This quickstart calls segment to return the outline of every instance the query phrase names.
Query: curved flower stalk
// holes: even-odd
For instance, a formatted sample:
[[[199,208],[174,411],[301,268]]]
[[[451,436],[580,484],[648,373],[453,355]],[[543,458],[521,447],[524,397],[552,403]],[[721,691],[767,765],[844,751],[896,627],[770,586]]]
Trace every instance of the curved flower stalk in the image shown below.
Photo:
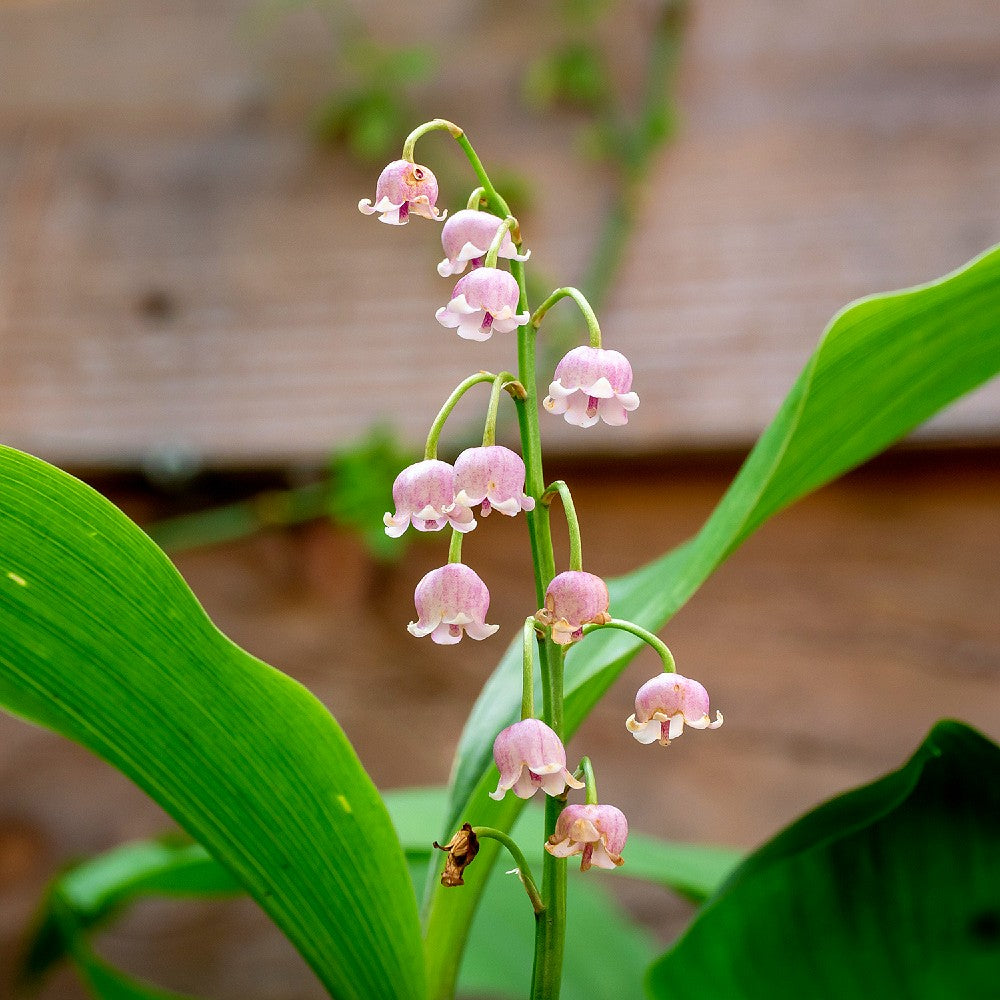
[[[500,218],[491,213],[472,209],[463,209],[450,217],[444,224],[441,235],[442,243],[446,256],[437,266],[438,272],[443,278],[463,273],[470,261],[474,269],[482,266],[492,242],[503,222]],[[530,258],[530,249],[519,255],[509,232],[504,235],[498,250],[498,256],[505,259],[523,262]]]
[[[455,470],[447,463],[434,459],[428,459],[405,468],[396,478],[392,490],[396,510],[394,514],[385,513],[383,518],[386,534],[391,537],[400,537],[411,523],[416,530],[426,532],[437,531],[449,525],[458,532],[468,532],[477,527],[469,504],[457,502],[455,491]]]
[[[508,516],[514,516],[520,511],[532,511],[536,501],[524,492],[526,470],[523,460],[512,450],[503,446],[493,445],[470,448],[462,452],[455,461],[454,471],[455,477],[456,503],[470,509],[481,504],[481,516],[486,517],[493,508]]]
[[[379,214],[379,221],[392,225],[406,225],[411,213],[437,221],[446,218],[436,207],[438,195],[438,184],[435,176],[427,167],[402,159],[387,165],[378,178],[374,205],[370,199],[362,199],[358,204],[359,211],[366,215]]]
[[[572,425],[589,428],[601,420],[610,426],[620,426],[628,423],[628,413],[635,410],[640,403],[636,393],[631,391],[632,371],[629,361],[620,352],[587,346],[580,346],[568,352],[558,364],[543,405],[547,411],[564,417]]]
[[[445,645],[459,643],[464,633],[474,640],[483,640],[494,634],[500,626],[487,624],[485,620],[490,605],[490,596],[486,585],[472,569],[458,561],[428,572],[416,586],[414,599],[418,620],[408,625],[408,631],[419,638],[429,634],[433,642]]]
[[[556,824],[555,830],[544,845],[547,852],[555,857],[566,858],[581,854],[580,871],[585,872],[592,866],[613,870],[624,863],[621,853],[625,846],[628,833],[628,825],[625,815],[614,806],[598,804],[574,804],[568,806],[562,811]]]
[[[494,332],[509,333],[528,322],[529,312],[517,313],[520,289],[516,280],[507,272],[486,266],[475,269],[456,283],[447,306],[439,308],[436,313],[437,320],[444,327],[456,330],[461,338],[477,341],[487,341]]]
[[[560,574],[553,579],[546,590],[545,606],[535,614],[538,621],[551,628],[551,640],[561,646],[568,645],[582,638],[584,624],[603,624],[611,619],[608,613],[610,598],[606,584],[599,576],[582,571],[570,570]]]
[[[538,719],[527,718],[501,731],[494,743],[494,759],[500,772],[498,787],[489,796],[498,801],[511,789],[518,798],[529,799],[540,788],[549,796],[561,795],[569,787],[581,790],[585,784],[577,779],[566,769],[566,753],[562,741],[550,727]]]
[[[709,692],[699,682],[673,673],[663,673],[648,681],[638,689],[635,699],[635,712],[626,722],[626,727],[640,743],[647,744],[658,742],[664,747],[682,734],[685,724],[696,729],[718,729],[723,723],[723,716],[717,711],[715,721],[710,720]]]

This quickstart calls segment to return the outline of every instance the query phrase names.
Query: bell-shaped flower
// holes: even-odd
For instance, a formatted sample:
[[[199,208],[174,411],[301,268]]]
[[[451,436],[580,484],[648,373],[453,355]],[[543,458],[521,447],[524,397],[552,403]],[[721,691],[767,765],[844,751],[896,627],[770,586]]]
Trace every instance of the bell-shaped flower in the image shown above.
[[[598,804],[573,804],[565,807],[558,817],[554,832],[545,844],[545,849],[555,857],[569,857],[581,853],[581,871],[587,871],[593,864],[600,868],[611,869],[624,864],[621,854],[627,840],[628,826],[625,815],[614,806]]]
[[[496,738],[493,750],[495,762],[501,774],[497,789],[489,795],[495,800],[501,800],[509,789],[517,796],[524,799],[531,798],[539,787],[550,796],[562,795],[567,785],[579,789],[585,784],[574,778],[566,767],[566,752],[560,739],[550,727],[540,720],[529,718],[505,728]]]
[[[453,214],[443,226],[441,237],[446,257],[436,266],[441,277],[447,277],[464,272],[470,260],[474,269],[482,266],[486,255],[503,221],[491,213],[465,209]],[[530,257],[530,250],[519,256],[508,231],[502,239],[497,257],[524,262]]]
[[[556,576],[547,587],[544,607],[536,613],[536,619],[550,627],[552,640],[559,645],[567,645],[581,638],[583,625],[591,623],[603,624],[610,620],[608,612],[610,600],[607,586],[599,576],[582,571],[567,571]]]
[[[460,338],[481,341],[489,339],[493,332],[508,333],[528,322],[530,314],[526,311],[518,315],[517,310],[520,291],[516,280],[508,272],[495,268],[480,267],[463,276],[455,285],[448,305],[437,310],[436,319],[447,328],[456,328]]]
[[[396,160],[387,165],[378,178],[374,205],[370,199],[362,199],[358,205],[359,210],[366,215],[378,214],[381,222],[393,225],[405,225],[411,213],[434,220],[443,220],[445,216],[436,208],[438,185],[435,176],[427,167],[404,160]]]
[[[685,723],[695,729],[718,729],[723,723],[723,716],[717,712],[715,722],[710,719],[709,695],[703,685],[696,681],[673,673],[662,673],[640,686],[635,699],[635,712],[626,722],[626,727],[641,744],[657,742],[664,746],[682,734]]]
[[[489,608],[490,596],[486,585],[472,569],[462,563],[451,563],[426,574],[416,586],[414,599],[419,621],[409,623],[408,630],[414,636],[420,637],[430,634],[432,641],[439,644],[454,644],[461,640],[463,631],[475,640],[482,640],[494,634],[500,626],[487,624],[485,618]]]
[[[468,532],[477,526],[469,506],[457,502],[455,494],[455,473],[452,465],[432,458],[404,468],[393,484],[392,494],[396,509],[394,515],[386,512],[383,519],[386,534],[392,537],[400,537],[411,523],[419,531],[437,531],[449,525],[459,532]]]
[[[567,422],[575,426],[589,427],[601,420],[610,425],[619,426],[628,423],[628,413],[636,409],[640,403],[637,394],[631,391],[632,371],[628,360],[618,351],[582,346],[569,351],[558,364],[543,405],[551,413],[564,415]]]
[[[535,500],[524,493],[526,471],[524,462],[517,453],[503,446],[494,445],[465,449],[454,462],[456,503],[468,508],[481,504],[481,514],[486,517],[493,508],[508,516],[515,516],[520,510],[531,511],[535,506]]]

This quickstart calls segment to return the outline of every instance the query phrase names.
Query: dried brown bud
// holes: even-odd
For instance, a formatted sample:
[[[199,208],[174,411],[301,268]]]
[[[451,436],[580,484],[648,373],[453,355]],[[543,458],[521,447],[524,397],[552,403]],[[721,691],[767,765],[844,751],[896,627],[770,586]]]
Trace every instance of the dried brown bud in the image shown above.
[[[464,885],[463,875],[464,871],[473,861],[479,850],[479,841],[470,824],[466,822],[446,845],[440,845],[435,841],[433,846],[448,853],[441,879],[442,886],[449,887]]]

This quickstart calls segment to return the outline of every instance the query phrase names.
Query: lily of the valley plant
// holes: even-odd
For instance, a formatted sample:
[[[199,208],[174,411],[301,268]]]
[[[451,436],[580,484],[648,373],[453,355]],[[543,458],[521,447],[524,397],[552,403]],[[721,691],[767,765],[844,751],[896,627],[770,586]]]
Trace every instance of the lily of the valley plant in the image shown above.
[[[428,132],[446,130],[464,148],[477,180],[464,209],[444,221],[440,236],[445,256],[436,269],[446,279],[461,274],[435,318],[442,326],[473,342],[516,333],[516,371],[474,372],[454,389],[429,427],[423,460],[400,471],[393,488],[395,511],[384,514],[385,532],[397,538],[410,526],[421,532],[451,530],[446,564],[420,579],[414,594],[417,619],[407,626],[412,635],[445,644],[488,639],[499,629],[486,621],[490,600],[487,582],[461,560],[463,534],[487,529],[478,522],[495,509],[509,516],[526,513],[538,603],[524,620],[521,720],[496,734],[493,756],[501,777],[491,797],[498,801],[509,793],[528,800],[540,789],[546,797],[543,873],[539,882],[525,860],[523,847],[499,829],[465,824],[443,848],[449,856],[441,884],[458,888],[482,838],[497,839],[510,851],[536,917],[532,998],[559,996],[565,925],[567,859],[579,855],[581,871],[624,865],[629,823],[620,809],[598,797],[594,763],[586,756],[570,771],[563,741],[564,659],[567,649],[599,629],[621,629],[645,640],[661,657],[664,672],[641,687],[626,728],[641,742],[668,745],[685,727],[718,729],[723,718],[709,719],[707,690],[699,683],[676,674],[672,654],[657,637],[635,623],[613,617],[608,588],[600,576],[584,570],[580,529],[568,484],[545,482],[538,415],[541,409],[585,430],[600,422],[621,428],[639,405],[631,365],[622,353],[605,347],[597,316],[576,287],[558,287],[531,312],[526,294],[525,263],[529,257],[519,223],[493,185],[461,128],[438,118],[419,127],[405,140],[402,158],[389,164],[377,180],[375,201],[361,200],[359,210],[395,227],[407,224],[413,215],[440,222],[438,182],[430,168],[415,161],[415,143]],[[561,299],[571,299],[581,314],[581,331],[587,342],[570,350],[556,366],[542,400],[536,386],[536,342],[548,311]],[[438,445],[448,417],[461,397],[481,383],[492,387],[485,408],[482,447],[464,450],[452,466],[438,458]],[[548,512],[557,497],[565,514],[570,541],[569,567],[556,572]],[[499,404],[505,393],[517,409],[522,454],[495,443]],[[541,698],[534,691],[535,655],[540,662]],[[583,791],[583,803],[568,803],[572,791]]]

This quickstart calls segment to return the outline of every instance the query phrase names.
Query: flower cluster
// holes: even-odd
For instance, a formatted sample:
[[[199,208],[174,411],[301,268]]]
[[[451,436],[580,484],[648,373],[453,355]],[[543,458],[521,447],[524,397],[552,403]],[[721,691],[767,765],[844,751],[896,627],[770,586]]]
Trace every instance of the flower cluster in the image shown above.
[[[534,714],[534,660],[538,649],[545,653],[542,669],[595,629],[620,628],[645,640],[660,652],[666,671],[639,688],[627,728],[639,742],[666,745],[685,728],[714,729],[722,724],[721,714],[711,721],[707,693],[701,684],[673,673],[673,658],[659,639],[636,624],[611,617],[609,588],[599,576],[583,571],[579,529],[568,486],[562,482],[543,488],[537,426],[539,402],[534,393],[534,357],[521,357],[528,339],[519,340],[520,374],[478,372],[458,385],[431,426],[423,460],[400,471],[391,490],[396,510],[383,514],[386,534],[399,538],[411,526],[420,533],[452,528],[448,564],[427,573],[415,587],[416,620],[408,625],[409,633],[442,644],[457,644],[464,636],[483,641],[499,628],[486,622],[491,598],[485,582],[461,560],[462,538],[494,510],[512,518],[522,511],[534,519],[559,496],[570,532],[570,568],[546,581],[543,606],[525,619],[522,717],[495,736],[493,754],[499,777],[491,798],[501,800],[508,792],[527,800],[539,790],[564,802],[570,789],[586,789],[586,802],[563,807],[544,846],[554,859],[581,855],[581,869],[619,867],[629,827],[621,810],[598,801],[592,765],[586,756],[576,771],[570,769],[560,732]],[[435,314],[437,321],[465,340],[484,342],[494,335],[537,330],[548,309],[562,298],[574,298],[588,324],[589,344],[574,347],[557,364],[541,408],[579,427],[624,425],[639,405],[629,361],[620,352],[603,348],[597,318],[579,290],[558,288],[532,314],[527,308],[522,266],[531,253],[521,247],[520,228],[487,178],[476,156],[469,157],[483,185],[473,192],[466,207],[446,219],[440,233],[444,256],[436,269],[443,278],[459,276],[447,301]],[[465,133],[451,123],[435,120],[416,130],[406,141],[402,158],[386,166],[378,180],[374,199],[359,202],[359,211],[393,225],[405,225],[412,215],[445,221],[437,205],[439,187],[432,171],[412,161],[413,145],[424,132],[445,127],[460,142]],[[482,381],[493,384],[481,447],[466,448],[451,464],[437,458],[437,443],[448,415],[465,392]],[[443,848],[449,855],[443,883],[458,886],[487,829],[466,826]],[[495,442],[498,403],[505,388],[518,405],[523,455]],[[552,691],[551,673],[546,702],[564,697],[561,688]],[[522,870],[529,896],[538,892]]]

